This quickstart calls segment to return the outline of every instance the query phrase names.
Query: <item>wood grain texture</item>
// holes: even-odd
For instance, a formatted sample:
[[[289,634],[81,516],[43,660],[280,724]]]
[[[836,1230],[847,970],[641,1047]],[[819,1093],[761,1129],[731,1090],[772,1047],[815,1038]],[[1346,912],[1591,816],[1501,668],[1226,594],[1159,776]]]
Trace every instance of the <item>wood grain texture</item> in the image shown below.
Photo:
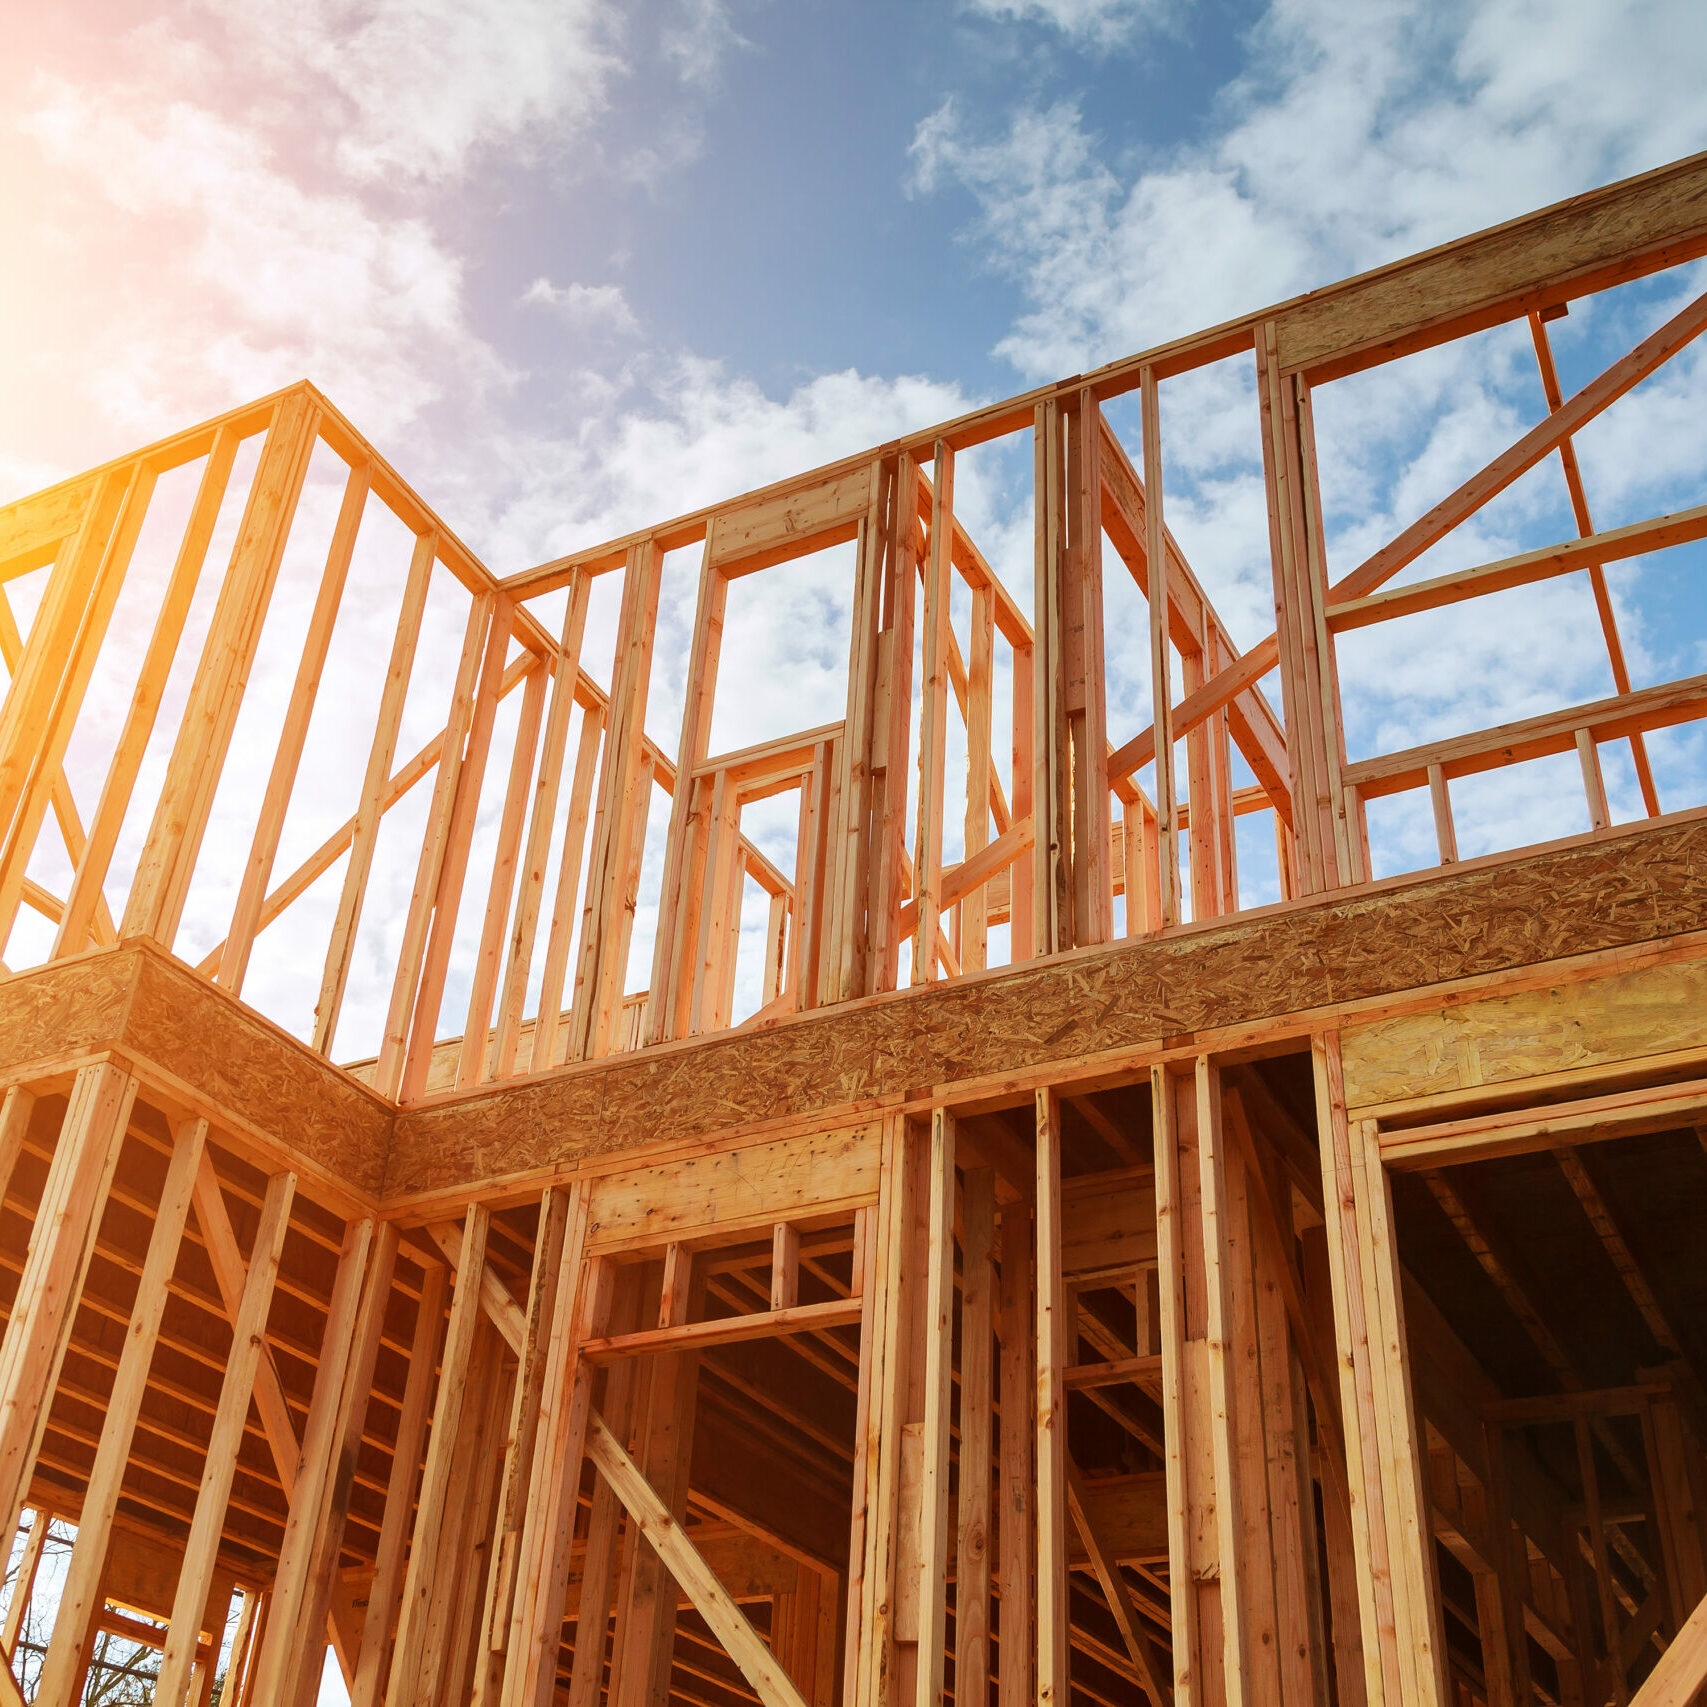
[[[960,451],[1027,428],[1039,400],[1076,394],[1088,381],[1102,403],[1139,387],[1146,366],[1161,380],[1251,350],[1264,321],[1280,323],[1280,358],[1286,369],[1306,368],[1317,381],[1507,320],[1538,307],[1653,273],[1707,251],[1707,155],[1698,154],[1309,293],[1108,362],[1099,368],[913,432],[882,450],[928,460],[938,438]],[[868,467],[877,453],[868,449],[846,459],[513,574],[502,583],[505,592],[528,599],[564,585],[575,566],[596,574],[619,568],[630,545],[653,537],[668,551],[703,540],[708,520],[739,507],[786,509],[791,498]]]
[[[785,492],[771,498],[735,505],[720,513],[713,546],[713,563],[729,572],[746,573],[849,537],[868,505],[870,484],[869,463],[862,463],[854,468],[831,473],[810,483],[797,483]]]
[[[8,581],[52,561],[60,542],[76,533],[97,479],[91,474],[0,508],[0,581]]]
[[[1707,961],[1688,961],[1454,1005],[1345,1028],[1342,1033],[1348,1106],[1359,1107],[1683,1051],[1707,1050]]]
[[[592,1191],[587,1248],[599,1252],[693,1241],[713,1235],[725,1240],[733,1231],[765,1228],[807,1204],[816,1215],[874,1204],[877,1197],[881,1124],[875,1120],[855,1127],[667,1161],[600,1180]]]
[[[496,1180],[671,1140],[682,1142],[763,1121],[812,1116],[1060,1063],[1067,1075],[1100,1053],[1177,1043],[1200,1031],[1272,1020],[1342,1002],[1376,999],[1467,976],[1496,973],[1707,928],[1707,821],[1694,817],[1507,862],[1283,909],[1162,940],[1138,941],[807,1016],[765,1030],[668,1045],[401,1112],[384,1187],[393,1199]]]
[[[1318,368],[1365,349],[1374,361],[1420,346],[1415,335],[1433,326],[1454,337],[1469,329],[1457,323],[1481,310],[1492,311],[1485,324],[1515,317],[1533,305],[1526,298],[1544,291],[1550,301],[1581,294],[1604,269],[1617,266],[1633,277],[1698,252],[1707,240],[1707,156],[1698,155],[1633,179],[1594,191],[1300,300],[1277,315],[1280,360],[1285,369]]]

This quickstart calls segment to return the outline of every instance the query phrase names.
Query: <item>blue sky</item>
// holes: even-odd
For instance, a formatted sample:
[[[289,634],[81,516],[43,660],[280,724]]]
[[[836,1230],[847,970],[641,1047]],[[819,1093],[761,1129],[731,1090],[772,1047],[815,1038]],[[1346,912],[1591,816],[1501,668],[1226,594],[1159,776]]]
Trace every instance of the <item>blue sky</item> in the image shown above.
[[[936,0],[341,0],[0,3],[0,501],[301,377],[318,383],[500,574],[684,510],[1707,147],[1707,40],[1697,0]],[[1333,573],[1352,567],[1537,419],[1545,406],[1521,324],[1325,388],[1317,399]],[[1581,577],[1352,637],[1340,656],[1354,757],[1485,726],[1611,691]],[[1169,518],[1241,644],[1273,625],[1249,360],[1165,385]],[[739,686],[721,711],[720,747],[840,716],[846,572],[832,563],[766,582],[731,619]],[[1701,501],[1702,358],[1691,349],[1582,437],[1590,496],[1602,527]],[[1679,552],[1613,574],[1637,683],[1707,669],[1701,552]],[[1459,791],[1466,854],[1580,827],[1581,786],[1563,761]],[[1606,296],[1552,327],[1569,392],[1707,284],[1698,267]],[[964,459],[959,502],[976,538],[1022,599],[1030,596],[1029,451],[1024,444]],[[1556,461],[1527,478],[1413,572],[1419,575],[1568,537],[1573,530]],[[1110,730],[1119,740],[1149,720],[1141,606],[1120,574],[1109,574]],[[673,744],[693,565],[670,568],[649,727]],[[1425,802],[1379,811],[1377,867],[1396,872],[1433,861]],[[1655,737],[1667,807],[1707,798],[1707,754],[1690,731]],[[1640,810],[1626,765],[1608,750],[1615,817]],[[1136,405],[1110,415],[1135,450]],[[1271,898],[1254,854],[1247,900]],[[644,983],[644,918],[630,984]]]

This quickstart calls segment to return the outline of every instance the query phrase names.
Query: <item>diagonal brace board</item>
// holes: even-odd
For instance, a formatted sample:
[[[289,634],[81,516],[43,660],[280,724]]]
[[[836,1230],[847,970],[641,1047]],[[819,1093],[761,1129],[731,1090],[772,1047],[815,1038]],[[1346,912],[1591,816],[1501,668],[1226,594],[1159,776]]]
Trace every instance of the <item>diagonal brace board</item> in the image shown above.
[[[527,1338],[527,1317],[491,1264],[485,1263],[480,1276],[480,1294],[482,1307],[513,1353],[520,1355]],[[454,1273],[460,1267],[463,1244],[462,1229],[451,1223],[434,1223],[425,1230],[438,1246]]]
[[[1697,1606],[1677,1636],[1661,1656],[1643,1684],[1631,1700],[1630,1707],[1688,1707],[1707,1680],[1707,1598]]]
[[[712,1630],[765,1707],[807,1707],[802,1696],[683,1529],[602,1419],[595,1411],[587,1420],[587,1451],[633,1521]]]
[[[200,1160],[194,1193],[195,1213],[222,1301],[231,1320],[237,1316],[248,1272],[235,1236],[212,1159],[204,1149]],[[293,1491],[299,1469],[300,1445],[291,1411],[270,1350],[263,1344],[254,1380],[254,1401],[287,1499]]]

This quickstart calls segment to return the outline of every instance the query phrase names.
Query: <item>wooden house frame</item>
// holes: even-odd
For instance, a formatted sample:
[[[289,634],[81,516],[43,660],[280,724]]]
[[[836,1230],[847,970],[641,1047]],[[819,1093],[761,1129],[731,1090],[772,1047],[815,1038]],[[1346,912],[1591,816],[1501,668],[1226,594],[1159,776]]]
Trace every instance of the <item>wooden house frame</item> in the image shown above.
[[[1647,736],[1707,716],[1707,677],[1633,686],[1605,566],[1707,537],[1707,505],[1597,532],[1572,438],[1707,329],[1703,295],[1566,398],[1547,329],[1576,300],[1707,256],[1707,156],[1698,156],[671,522],[498,579],[312,385],[295,386],[0,510],[0,924],[33,913],[52,945],[0,978],[0,1534],[16,1536],[0,1696],[79,1701],[103,1630],[160,1651],[156,1701],[304,1707],[332,1650],[353,1702],[517,1707],[1069,1707],[1683,1706],[1707,1679],[1707,803],[1661,799]],[[1331,382],[1509,322],[1527,322],[1547,412],[1508,448],[1350,572],[1328,574],[1312,399]],[[1570,574],[1589,577],[1616,693],[1395,754],[1349,759],[1335,646],[1355,629]],[[1226,360],[1254,363],[1277,630],[1240,651],[1165,520],[1162,386]],[[846,716],[736,752],[711,749],[731,582],[851,545]],[[315,715],[338,717],[331,665],[364,532],[381,510],[412,540],[390,588],[388,654],[347,819],[285,873]],[[1460,858],[1451,784],[1554,753],[1580,763],[1587,820],[1542,845]],[[1029,598],[1006,587],[955,510],[956,459],[1030,435],[1036,540]],[[1419,582],[1401,573],[1523,475],[1557,457],[1577,537]],[[156,490],[175,474],[188,500],[158,589],[123,717],[88,710]],[[387,831],[417,803],[374,1058],[335,1061]],[[1104,657],[1105,540],[1147,603],[1153,698],[1141,733],[1112,741]],[[676,750],[647,735],[664,558],[694,549],[701,561]],[[237,737],[278,589],[296,576],[304,613],[287,696],[266,750]],[[1430,801],[1439,865],[1401,878],[1372,876],[1367,804],[1404,790]],[[258,948],[287,916],[315,998],[286,1014],[244,1000]],[[302,570],[302,496],[314,458],[334,457],[344,488],[311,573]],[[76,1533],[47,1632],[27,1654],[26,1621],[51,1522]],[[1279,902],[1241,900],[1238,820],[1272,822]],[[799,802],[791,869],[744,831],[743,809],[791,793]],[[765,897],[756,1009],[735,1023],[746,880]],[[1600,755],[1627,748],[1646,817],[1614,823]],[[602,577],[617,606],[608,680],[587,663],[588,618]],[[215,811],[234,764],[266,778],[238,832]],[[444,589],[461,628],[444,669],[420,661]],[[658,918],[644,990],[632,939],[645,874]],[[184,927],[207,893],[229,896],[211,947]],[[1105,411],[1133,393],[1142,430],[1131,455]],[[33,621],[19,625],[5,589],[41,571]],[[647,820],[669,798],[662,861],[646,866]]]

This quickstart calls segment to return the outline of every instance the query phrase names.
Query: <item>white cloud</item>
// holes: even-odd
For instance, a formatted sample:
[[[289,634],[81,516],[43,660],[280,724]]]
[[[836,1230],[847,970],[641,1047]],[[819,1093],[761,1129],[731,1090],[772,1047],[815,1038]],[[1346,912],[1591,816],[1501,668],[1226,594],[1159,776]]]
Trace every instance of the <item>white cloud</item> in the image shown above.
[[[918,125],[912,147],[913,185],[924,193],[955,182],[972,192],[978,211],[971,235],[987,265],[1015,279],[1026,305],[997,347],[1030,380],[1084,369],[1707,144],[1707,112],[1687,94],[1707,76],[1707,41],[1689,4],[1656,0],[1618,10],[1586,3],[1544,7],[1522,0],[1440,8],[1393,0],[1275,0],[1252,34],[1250,71],[1223,92],[1222,122],[1209,137],[1130,166],[1113,160],[1072,103],[1021,107],[993,134],[979,133],[951,101]],[[1332,386],[1317,398],[1325,496],[1341,573],[1516,436],[1541,402],[1527,333],[1519,326]],[[1584,436],[1599,492],[1653,496],[1686,471],[1701,445],[1687,412],[1697,359],[1692,352]],[[1241,360],[1164,386],[1167,457],[1189,508],[1196,483],[1257,465],[1249,386],[1228,379]],[[1559,341],[1604,324],[1616,348],[1628,347],[1666,311],[1650,301],[1613,333],[1616,303],[1590,303],[1554,331]],[[1267,542],[1253,539],[1222,554],[1260,569]],[[1510,536],[1508,513],[1480,541]],[[1563,498],[1554,470],[1549,502]]]
[[[500,574],[960,414],[977,400],[952,383],[844,370],[775,396],[717,363],[650,347],[621,285],[485,274],[496,303],[544,308],[596,345],[579,373],[501,359],[484,334],[448,214],[450,187],[479,167],[600,146],[598,123],[624,74],[625,20],[607,0],[310,0],[282,9],[234,0],[193,39],[166,20],[126,38],[116,69],[39,83],[22,108],[47,211],[31,233],[68,302],[68,338],[36,338],[48,296],[0,317],[0,381],[53,407],[79,399],[81,440],[105,455],[306,374],[330,392]],[[1375,0],[1275,0],[1251,39],[1252,72],[1226,90],[1202,139],[1137,164],[1109,157],[1072,102],[1022,109],[991,133],[945,102],[913,139],[915,189],[961,183],[976,199],[982,251],[1017,283],[1023,305],[999,348],[1029,378],[1064,374],[1701,146],[1707,47],[1679,4],[1430,7]],[[1332,561],[1341,573],[1513,436],[1538,407],[1522,336],[1491,337],[1322,394]],[[1343,662],[1362,750],[1489,723],[1600,690],[1598,638],[1575,588],[1528,605],[1536,629],[1448,613],[1427,653],[1383,632]],[[1247,362],[1166,383],[1170,516],[1241,639],[1256,639],[1272,618],[1265,512]],[[1643,389],[1583,442],[1597,505],[1637,504],[1700,464],[1699,364],[1691,358]],[[757,726],[789,718],[788,676],[774,660],[805,657],[826,694],[846,638],[817,590],[803,585],[766,603],[736,707]],[[965,460],[958,505],[977,539],[1023,599],[1030,555],[1029,488],[977,454]],[[1171,15],[1168,7],[1123,0],[973,0],[987,16],[1047,24],[1078,44],[1105,47]],[[675,0],[659,46],[684,82],[704,82],[740,40],[719,0]],[[1518,489],[1453,544],[1469,560],[1514,549],[1560,505],[1555,469],[1551,486]],[[1111,689],[1122,717],[1145,704],[1147,660],[1111,627]],[[670,119],[629,166],[643,177],[693,152],[695,125]],[[0,460],[24,484],[52,477],[35,439],[12,433]],[[1535,815],[1513,795],[1475,808],[1489,825]],[[526,380],[549,381],[550,411],[512,407]],[[1598,305],[1554,329],[1562,343],[1603,313]],[[672,721],[665,669],[653,710]]]
[[[547,307],[576,330],[626,336],[639,330],[638,323],[620,286],[612,285],[595,286],[574,282],[565,287],[554,286],[546,277],[538,277],[531,283],[520,299],[522,304]]]
[[[432,180],[460,176],[481,149],[550,137],[559,146],[605,109],[611,80],[620,72],[620,12],[605,0],[305,0],[283,7],[258,0],[220,0],[216,17],[273,78],[317,80],[344,101],[349,119],[337,129],[336,154],[340,166],[354,177]]]
[[[675,15],[663,24],[660,46],[686,83],[712,83],[729,53],[752,45],[735,28],[727,0],[677,0]]]
[[[997,19],[1034,21],[1055,28],[1078,44],[1105,47],[1130,39],[1139,25],[1166,21],[1177,8],[1170,0],[966,0],[967,11]]]
[[[648,358],[635,366],[630,387],[614,393],[566,436],[521,433],[506,439],[493,460],[513,473],[507,488],[488,485],[485,536],[493,539],[493,564],[517,568],[721,500],[964,412],[974,403],[960,388],[916,376],[889,378],[848,371],[817,377],[779,401],[716,362],[680,356]]]
[[[46,216],[32,231],[48,265],[18,314],[0,323],[0,375],[18,377],[18,394],[73,402],[65,442],[76,459],[58,468],[9,429],[0,435],[0,465],[27,487],[302,377],[314,379],[499,572],[743,490],[963,411],[972,401],[955,386],[847,372],[822,376],[778,399],[715,363],[630,343],[602,369],[550,372],[551,402],[523,417],[510,406],[514,387],[547,371],[518,372],[483,334],[469,295],[473,267],[450,231],[445,184],[488,150],[523,156],[583,133],[616,72],[610,9],[517,7],[482,45],[432,7],[383,4],[358,10],[326,1],[270,18],[248,5],[188,33],[176,13],[127,38],[113,61],[19,84],[22,119],[0,146],[41,191]],[[641,329],[621,286],[523,275],[507,292],[587,333],[633,340]],[[756,646],[813,652],[828,692],[847,638],[808,587],[761,609]],[[684,77],[706,77],[730,43],[722,7],[685,4],[664,47]],[[359,743],[302,773],[291,824],[338,821]],[[249,993],[296,1024],[297,941],[273,932]],[[222,820],[199,883],[195,931],[214,939],[233,875],[218,850],[243,845],[247,827]],[[312,540],[279,581],[279,620],[301,621],[317,564]],[[376,879],[366,929],[375,944],[390,940],[407,897]],[[270,706],[289,685],[290,648],[256,666],[249,706]],[[301,518],[328,521],[337,491],[328,474],[305,498]],[[352,991],[349,1013],[359,1031],[386,999],[380,987]],[[753,691],[745,713],[785,718],[799,706]],[[356,612],[385,645],[383,600]],[[62,305],[67,337],[42,338],[44,319]],[[80,791],[98,790],[98,770],[77,771]],[[494,22],[479,5],[466,12],[467,28]]]
[[[184,100],[155,106],[139,91],[121,85],[97,91],[45,76],[37,82],[37,104],[21,123],[70,192],[59,242],[80,252],[81,273],[94,281],[79,359],[60,382],[84,385],[105,416],[133,431],[152,434],[308,376],[320,384],[369,431],[384,434],[416,416],[452,380],[473,392],[503,379],[503,366],[466,320],[460,261],[421,218],[378,216],[351,194],[305,190],[254,132]],[[101,288],[110,276],[131,276],[138,287],[121,293]]]
[[[68,464],[56,463],[38,418],[28,446],[0,441],[0,467],[14,491],[47,481],[88,460],[306,376],[322,386],[362,429],[385,441],[453,397],[459,426],[499,403],[523,375],[497,354],[469,304],[467,273],[493,274],[492,256],[467,257],[449,222],[451,182],[480,166],[506,189],[546,155],[586,140],[627,67],[624,37],[639,32],[683,81],[709,79],[720,56],[739,43],[722,0],[669,0],[643,23],[609,0],[320,0],[279,8],[252,1],[164,0],[154,15],[33,77],[21,62],[9,87],[17,117],[0,135],[0,178],[31,189],[38,206],[0,209],[30,231],[29,251],[1,282],[0,384],[46,400],[67,428]],[[640,329],[621,286],[537,279],[525,295],[584,333],[631,340]],[[613,169],[652,180],[694,154],[696,119],[682,109]],[[595,415],[624,383],[588,371],[581,403]]]
[[[972,191],[979,204],[978,238],[991,266],[1015,276],[1032,308],[1021,314],[996,349],[1031,380],[1087,369],[1110,357],[1222,319],[1297,289],[1311,258],[1306,237],[1264,214],[1239,188],[1234,171],[1211,160],[1188,159],[1125,184],[1102,159],[1074,104],[1020,111],[1004,136],[988,143],[969,140],[956,107],[947,103],[920,126],[912,146],[913,182],[926,192],[954,179]]]

